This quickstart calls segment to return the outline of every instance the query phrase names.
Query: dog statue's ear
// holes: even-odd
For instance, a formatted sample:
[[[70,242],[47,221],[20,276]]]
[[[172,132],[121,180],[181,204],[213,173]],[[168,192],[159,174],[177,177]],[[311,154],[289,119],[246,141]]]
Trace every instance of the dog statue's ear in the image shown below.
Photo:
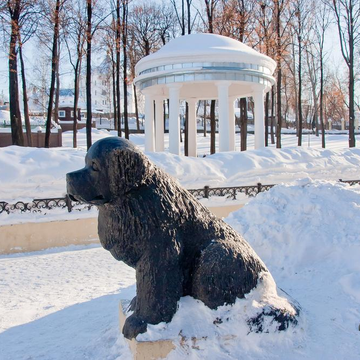
[[[146,180],[148,178],[151,171],[152,165],[145,155],[139,151],[127,148],[120,149],[115,149],[110,156],[112,157],[110,171],[113,172],[110,176],[110,186],[114,188],[121,193],[125,193],[142,185]]]

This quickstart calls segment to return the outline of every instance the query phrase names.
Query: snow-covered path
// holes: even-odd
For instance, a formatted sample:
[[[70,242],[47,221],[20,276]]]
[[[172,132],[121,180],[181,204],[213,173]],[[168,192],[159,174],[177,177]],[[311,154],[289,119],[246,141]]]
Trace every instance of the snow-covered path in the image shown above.
[[[43,359],[68,359],[117,359],[123,351],[123,359],[130,359],[123,338],[119,338],[118,308],[120,296],[128,297],[133,295],[135,290],[135,274],[134,270],[112,258],[110,254],[99,246],[73,247],[38,252],[0,257],[0,360]]]

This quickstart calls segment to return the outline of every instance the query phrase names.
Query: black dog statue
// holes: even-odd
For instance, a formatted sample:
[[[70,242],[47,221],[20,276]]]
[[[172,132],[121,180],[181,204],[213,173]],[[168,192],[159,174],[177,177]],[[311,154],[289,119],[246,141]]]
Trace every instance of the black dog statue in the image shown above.
[[[173,179],[149,161],[147,157],[128,141],[121,138],[111,137],[97,141],[88,151],[83,169],[67,174],[67,190],[71,199],[95,205],[99,208],[98,231],[102,246],[117,259],[136,269],[136,279],[137,293],[131,304],[133,314],[127,318],[123,331],[125,337],[130,339],[147,330],[147,324],[170,322],[177,309],[177,302],[183,296],[189,295],[200,300],[212,310],[221,305],[234,303],[237,298],[242,298],[258,285],[259,273],[268,271],[265,265],[245,240],[228,225],[216,217]],[[289,317],[282,314],[277,320],[283,329],[289,321]]]

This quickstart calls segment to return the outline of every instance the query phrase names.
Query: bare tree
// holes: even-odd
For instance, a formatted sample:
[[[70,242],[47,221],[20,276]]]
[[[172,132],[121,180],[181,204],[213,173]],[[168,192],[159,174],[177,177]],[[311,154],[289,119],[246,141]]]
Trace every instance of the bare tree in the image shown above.
[[[52,117],[54,96],[57,65],[58,60],[59,62],[58,51],[58,46],[60,26],[60,13],[66,0],[56,0],[55,4],[55,8],[53,9],[52,16],[54,26],[52,48],[52,57],[51,64],[52,62],[51,71],[51,80],[49,94],[49,100],[48,105],[46,125],[45,142],[45,147],[48,148],[50,147],[50,139],[51,121]]]
[[[322,148],[325,148],[325,137],[324,114],[324,59],[326,55],[324,50],[325,34],[330,24],[330,13],[327,6],[322,1],[313,7],[316,9],[315,31],[316,37],[317,47],[319,56],[320,74],[320,91],[319,108],[320,122],[322,134]]]
[[[174,38],[176,35],[176,18],[172,7],[167,4],[163,3],[159,9],[159,15],[158,20],[156,24],[156,30],[161,40],[162,45],[164,45],[168,42],[170,38]],[[191,31],[191,29],[187,31]]]
[[[295,16],[292,22],[292,30],[294,33],[293,39],[296,38],[296,44],[293,44],[293,48],[297,47],[297,67],[296,71],[297,75],[297,110],[296,108],[298,123],[298,146],[302,146],[302,139],[303,117],[302,107],[303,85],[303,55],[305,43],[305,38],[304,31],[307,27],[306,23],[309,18],[309,11],[306,0],[297,0],[291,3],[293,13]],[[293,55],[293,60],[295,64],[296,58],[296,54],[294,50]]]
[[[31,12],[35,3],[29,0],[5,0],[0,6],[0,12],[5,15],[10,25],[9,61],[9,89],[10,111],[10,115],[12,139],[12,144],[23,146],[24,144],[24,140],[21,117],[19,95],[18,72],[17,64],[18,60],[17,56],[18,52],[18,47],[17,47],[19,40],[21,45],[20,33],[21,27],[25,20]]]
[[[84,3],[74,1],[71,3],[72,11],[72,16],[70,17],[65,36],[65,42],[68,50],[69,60],[74,72],[74,89],[73,118],[73,147],[77,148],[77,131],[78,109],[78,104],[80,92],[80,78],[82,66],[82,61],[85,54],[85,43],[86,39],[85,34],[86,23]]]
[[[124,102],[124,118],[125,134],[125,138],[129,140],[129,135],[128,114],[128,98],[127,93],[128,95],[127,88],[128,84],[127,71],[127,46],[128,24],[128,0],[122,0],[122,35],[123,57],[123,88],[124,96],[123,94]]]
[[[357,0],[333,0],[328,2],[334,14],[338,30],[341,52],[348,69],[348,82],[349,104],[349,147],[355,147],[356,143],[355,138],[354,126],[355,114],[354,90],[355,86],[354,65],[354,57],[355,47],[359,44],[360,38],[360,2]]]
[[[277,66],[277,76],[276,74],[277,82],[276,86],[277,110],[276,146],[276,148],[281,148],[281,139],[282,117],[282,105],[281,101],[282,89],[282,66],[284,55],[286,49],[289,44],[289,39],[287,35],[288,27],[291,20],[293,14],[289,11],[288,7],[289,5],[288,0],[274,0],[274,24],[276,36],[275,47],[276,51],[275,55]],[[287,16],[285,18],[285,12],[288,12]]]
[[[219,2],[219,0],[203,0],[205,1],[205,5],[207,20],[207,29],[209,33],[213,33],[214,31],[214,22],[216,14],[216,9]],[[210,109],[210,153],[213,154],[216,152],[215,143],[216,130],[215,107],[216,103],[215,100],[211,100]]]
[[[92,42],[95,32],[99,29],[101,24],[106,20],[110,13],[106,14],[103,13],[103,9],[99,9],[99,13],[94,12],[96,9],[96,7],[98,0],[86,0],[86,11],[87,15],[86,22],[86,82],[86,106],[87,114],[86,125],[86,129],[87,149],[91,148],[92,142],[92,135],[91,131],[92,127],[92,107],[91,84],[91,69],[92,47]]]
[[[170,0],[170,1],[173,6],[175,13],[177,19],[181,30],[181,34],[182,36],[185,35],[186,31],[185,20],[185,0],[181,0],[181,13],[179,13],[177,2],[177,0]],[[188,8],[189,10],[190,13],[190,4]],[[188,2],[191,3],[191,1]]]
[[[27,145],[31,147],[32,145],[32,140],[30,120],[29,112],[28,99],[28,95],[25,70],[25,65],[23,53],[23,47],[26,42],[35,34],[37,28],[38,22],[39,12],[38,14],[39,9],[36,9],[37,1],[33,1],[33,7],[27,11],[27,16],[24,16],[21,20],[19,28],[18,41],[18,45],[20,61],[21,71],[22,85],[23,99],[24,115],[27,141]]]
[[[121,47],[121,31],[120,8],[120,0],[116,0],[116,34],[115,38],[116,66],[115,76],[116,86],[116,101],[117,105],[116,110],[117,126],[118,136],[120,137],[122,136],[121,121],[121,105],[120,82],[120,59],[121,51],[120,53]]]
[[[131,14],[129,14],[129,28],[131,32],[131,36],[134,38],[134,42],[135,46],[139,49],[139,56],[146,56],[155,51],[161,46],[160,43],[159,33],[157,30],[158,21],[161,16],[159,8],[156,4],[143,4],[132,8]]]

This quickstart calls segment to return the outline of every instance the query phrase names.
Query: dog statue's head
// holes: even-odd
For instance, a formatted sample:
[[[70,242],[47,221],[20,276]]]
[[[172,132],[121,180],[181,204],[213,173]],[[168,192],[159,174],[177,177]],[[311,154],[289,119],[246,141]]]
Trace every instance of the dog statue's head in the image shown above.
[[[90,148],[85,158],[85,168],[67,174],[67,193],[71,199],[95,205],[102,205],[115,202],[130,191],[139,188],[145,181],[149,174],[151,167],[151,163],[132,143],[125,139],[117,137],[110,137],[96,141]]]

